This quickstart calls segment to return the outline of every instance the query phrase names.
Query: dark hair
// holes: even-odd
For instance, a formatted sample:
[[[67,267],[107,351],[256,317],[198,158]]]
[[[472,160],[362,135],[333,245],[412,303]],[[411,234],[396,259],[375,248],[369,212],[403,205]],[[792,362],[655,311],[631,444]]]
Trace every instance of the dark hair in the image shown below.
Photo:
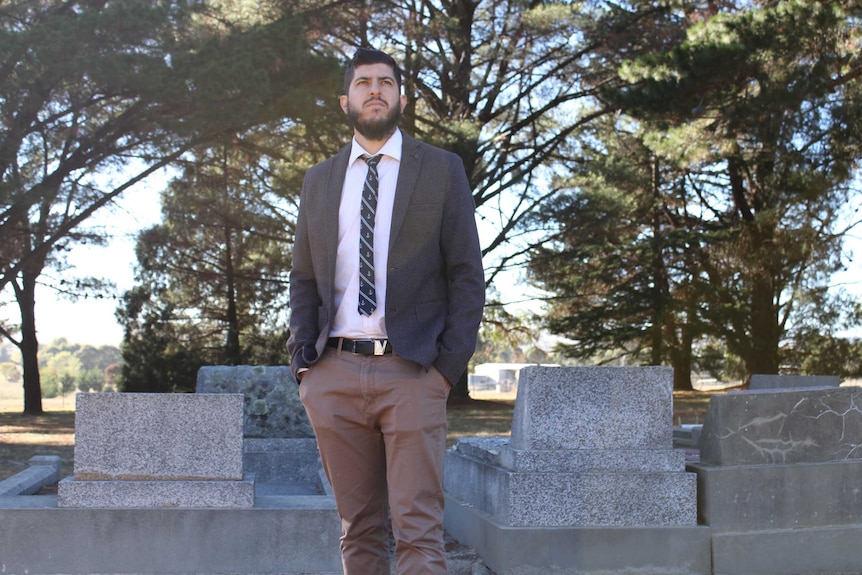
[[[394,59],[389,55],[381,51],[367,48],[358,48],[349,63],[344,75],[344,94],[347,95],[354,77],[355,69],[360,66],[365,65],[381,63],[390,66],[393,70],[397,85],[400,93],[402,82],[401,75],[401,71]]]

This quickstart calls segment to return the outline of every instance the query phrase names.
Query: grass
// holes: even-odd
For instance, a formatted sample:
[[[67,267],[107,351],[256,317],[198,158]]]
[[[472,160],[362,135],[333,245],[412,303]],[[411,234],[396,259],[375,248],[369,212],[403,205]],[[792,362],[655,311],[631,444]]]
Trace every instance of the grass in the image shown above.
[[[61,477],[71,476],[73,465],[74,439],[74,398],[56,398],[43,401],[44,414],[36,417],[22,415],[23,403],[19,387],[0,381],[0,481],[26,468],[28,460],[35,455],[58,455],[62,458]],[[458,437],[506,435],[510,434],[515,394],[503,395],[477,393],[472,400],[453,400],[449,406],[449,428],[448,445],[453,445]],[[675,392],[674,397],[674,425],[703,422],[710,394],[695,392]]]

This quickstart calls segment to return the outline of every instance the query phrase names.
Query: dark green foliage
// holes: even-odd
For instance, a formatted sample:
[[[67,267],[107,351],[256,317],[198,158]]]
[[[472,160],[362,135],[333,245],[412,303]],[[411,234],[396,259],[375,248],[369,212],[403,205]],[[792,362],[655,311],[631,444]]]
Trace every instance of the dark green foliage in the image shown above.
[[[287,303],[286,277],[290,267],[293,222],[286,217],[296,205],[269,189],[265,158],[251,154],[244,147],[233,144],[201,152],[183,175],[172,182],[162,196],[164,222],[140,234],[137,250],[139,286],[125,294],[125,306],[117,313],[124,327],[122,388],[126,390],[170,391],[194,388],[196,373],[200,365],[226,365],[287,363],[284,332]]]
[[[839,265],[842,230],[835,224],[851,190],[851,177],[860,153],[858,124],[860,64],[858,60],[859,8],[850,2],[799,2],[752,2],[715,13],[693,1],[683,40],[665,49],[623,62],[620,71],[625,87],[603,86],[602,99],[636,120],[627,132],[614,123],[596,135],[597,152],[628,159],[628,166],[615,166],[588,153],[586,160],[596,168],[598,184],[575,172],[571,204],[547,215],[572,234],[538,255],[532,272],[546,285],[561,298],[552,305],[551,326],[578,342],[572,353],[579,356],[611,349],[636,357],[648,350],[650,362],[666,361],[678,370],[696,368],[698,351],[718,341],[743,362],[746,373],[776,373],[779,369],[779,350],[813,308],[800,304],[824,287]],[[576,280],[551,278],[557,272],[547,261],[560,256]],[[625,197],[629,203],[608,203],[614,196]],[[643,146],[641,155],[624,151]]]

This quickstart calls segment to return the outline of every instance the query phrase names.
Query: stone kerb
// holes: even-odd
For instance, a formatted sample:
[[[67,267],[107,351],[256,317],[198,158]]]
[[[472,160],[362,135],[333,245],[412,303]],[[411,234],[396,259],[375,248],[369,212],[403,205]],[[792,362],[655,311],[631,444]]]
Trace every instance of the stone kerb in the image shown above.
[[[0,497],[35,494],[40,491],[43,487],[55,484],[59,481],[61,460],[60,456],[49,455],[31,456],[28,468],[0,482]]]
[[[254,490],[253,478],[243,478],[242,395],[151,394],[129,393],[81,393],[76,399],[75,450],[73,476],[60,482],[58,488],[58,506],[63,507],[249,507],[253,506]]]

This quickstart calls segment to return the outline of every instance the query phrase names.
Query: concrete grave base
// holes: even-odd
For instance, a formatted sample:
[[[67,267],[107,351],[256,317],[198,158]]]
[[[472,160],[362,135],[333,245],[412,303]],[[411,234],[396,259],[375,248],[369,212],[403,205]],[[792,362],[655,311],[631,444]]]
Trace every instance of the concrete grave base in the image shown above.
[[[715,533],[712,542],[714,575],[798,575],[805,574],[828,575],[858,575],[862,566],[862,525],[851,526]]]
[[[857,461],[798,464],[790,465],[761,465],[718,467],[701,464],[689,464],[688,469],[696,473],[698,480],[698,507],[699,521],[708,525],[717,531],[744,531],[809,528],[858,524],[862,515],[862,487],[859,482],[862,475],[862,462]]]
[[[253,509],[114,509],[58,508],[56,495],[0,497],[0,573],[38,575],[59,574],[86,574],[95,575],[125,573],[156,574],[226,574],[333,575],[342,573],[339,546],[341,528],[332,498],[324,496],[280,496],[256,497]]]
[[[512,526],[555,527],[569,525],[603,527],[696,525],[696,475],[684,471],[684,453],[675,453],[679,471],[662,470],[651,472],[627,468],[622,471],[607,470],[578,472],[529,471],[519,472],[504,468],[496,455],[506,453],[506,438],[461,438],[445,455],[444,489],[453,497],[471,504],[496,520]],[[624,458],[604,450],[561,450],[556,457],[558,461],[568,461],[576,456],[595,460],[597,464],[620,461]],[[666,457],[654,458],[664,462]]]
[[[596,575],[609,573],[639,575],[703,575],[711,573],[710,540],[710,528],[700,526],[628,527],[514,527],[500,523],[484,513],[451,497],[447,497],[445,512],[445,527],[455,538],[476,549],[486,565],[498,575]]]

